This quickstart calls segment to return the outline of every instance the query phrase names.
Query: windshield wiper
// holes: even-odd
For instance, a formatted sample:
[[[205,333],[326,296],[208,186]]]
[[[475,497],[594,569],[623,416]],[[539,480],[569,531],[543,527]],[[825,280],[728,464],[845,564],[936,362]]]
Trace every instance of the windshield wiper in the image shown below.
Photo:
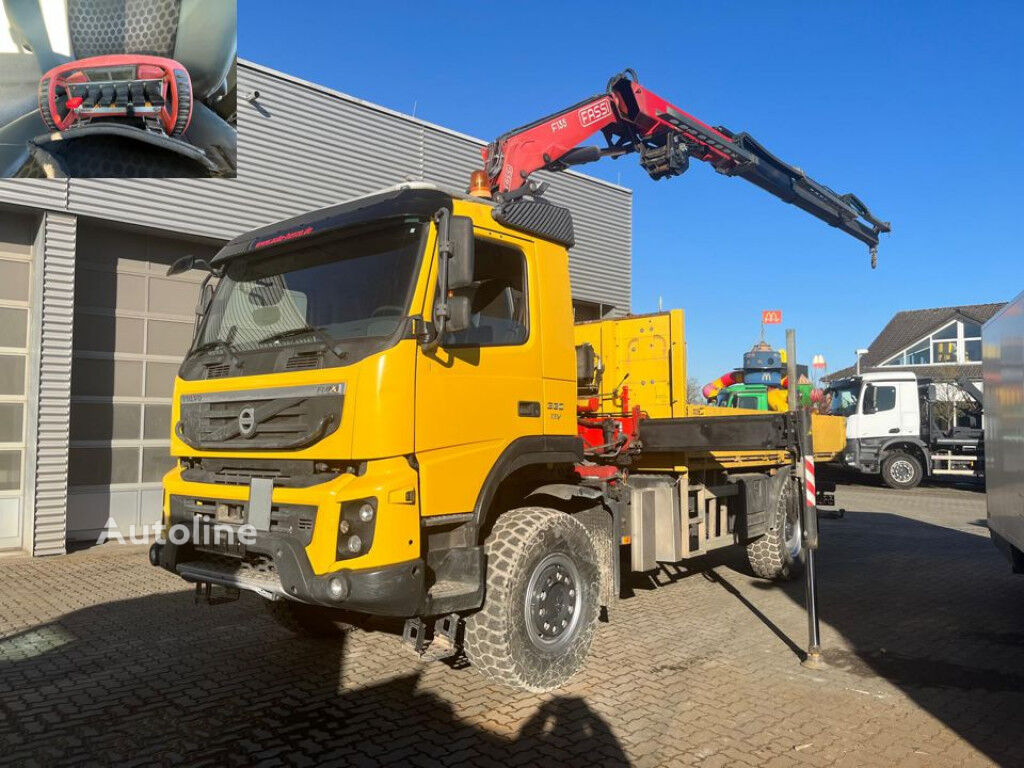
[[[223,339],[214,339],[190,350],[185,357],[186,360],[203,353],[217,349],[223,349],[236,365],[238,367],[242,367],[242,361],[237,355],[231,343]]]
[[[307,335],[312,336],[318,339],[326,349],[330,351],[339,360],[348,355],[343,351],[340,352],[335,348],[338,342],[329,334],[321,328],[307,325],[278,332],[259,340],[259,344],[267,344],[284,340],[289,338]]]

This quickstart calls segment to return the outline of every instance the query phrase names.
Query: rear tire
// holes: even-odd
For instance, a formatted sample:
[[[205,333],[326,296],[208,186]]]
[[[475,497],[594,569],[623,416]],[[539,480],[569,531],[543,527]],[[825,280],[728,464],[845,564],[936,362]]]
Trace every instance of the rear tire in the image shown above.
[[[486,676],[510,686],[538,692],[560,687],[582,668],[590,648],[598,616],[600,589],[600,574],[596,548],[586,528],[571,516],[548,508],[527,507],[511,510],[499,518],[485,544],[487,567],[485,602],[480,610],[466,618],[464,650],[471,663]]]
[[[746,546],[750,567],[758,577],[781,581],[793,580],[803,572],[805,559],[802,538],[802,524],[800,499],[795,491],[795,483],[788,477],[783,483],[770,518],[768,532]]]
[[[900,451],[895,451],[887,456],[883,461],[881,467],[881,478],[886,485],[894,489],[907,490],[918,486],[923,478],[923,470],[920,460],[914,455]]]
[[[299,635],[314,637],[339,637],[354,629],[355,617],[345,611],[302,603],[286,599],[269,601],[267,608],[272,617],[282,626]]]

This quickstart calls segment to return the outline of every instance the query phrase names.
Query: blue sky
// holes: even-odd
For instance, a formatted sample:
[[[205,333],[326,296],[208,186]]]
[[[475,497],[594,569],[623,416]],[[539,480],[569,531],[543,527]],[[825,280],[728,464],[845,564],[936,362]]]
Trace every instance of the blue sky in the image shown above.
[[[667,3],[625,6],[620,3],[291,2],[283,14],[279,0],[239,0],[239,55],[406,113],[485,139],[602,90],[609,76],[628,66],[637,70],[643,84],[706,122],[749,132],[774,153],[840,192],[853,191],[894,228],[879,248],[879,268],[871,271],[866,246],[739,179],[724,178],[698,162],[682,177],[653,183],[631,157],[584,166],[581,170],[634,189],[633,311],[682,306],[686,310],[689,371],[703,383],[734,367],[759,335],[760,309],[782,309],[785,323],[770,330],[769,340],[782,346],[785,327],[796,327],[801,362],[821,352],[832,370],[853,363],[853,349],[868,344],[894,312],[903,309],[1008,300],[1024,289],[1021,244],[1024,108],[1020,46],[1024,36],[1024,3],[916,2]]]

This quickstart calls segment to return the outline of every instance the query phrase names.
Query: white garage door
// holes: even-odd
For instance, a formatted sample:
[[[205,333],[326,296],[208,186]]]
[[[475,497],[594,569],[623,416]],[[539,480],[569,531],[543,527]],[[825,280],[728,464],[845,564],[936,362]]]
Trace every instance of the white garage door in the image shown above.
[[[195,302],[203,275],[197,271],[167,278],[167,265],[187,253],[208,257],[215,251],[210,246],[109,229],[81,223],[77,240],[74,332],[70,432],[68,532],[69,540],[95,540],[111,518],[125,537],[131,526],[151,525],[159,521],[161,502],[160,479],[173,463],[169,455],[170,403],[175,373],[192,336]]]
[[[32,267],[31,260],[33,239],[38,222],[32,218],[0,212],[0,550],[20,548],[23,525],[24,500],[23,495],[25,458],[27,362],[29,312]]]

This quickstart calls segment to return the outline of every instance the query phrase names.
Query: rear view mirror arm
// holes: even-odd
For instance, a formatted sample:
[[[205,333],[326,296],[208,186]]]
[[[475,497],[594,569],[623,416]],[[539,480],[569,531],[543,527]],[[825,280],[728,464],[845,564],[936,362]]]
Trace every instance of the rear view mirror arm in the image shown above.
[[[423,348],[427,351],[432,351],[438,347],[446,331],[449,313],[448,300],[448,263],[454,251],[454,247],[450,235],[451,215],[447,208],[441,208],[434,215],[433,219],[436,225],[437,234],[438,272],[439,299],[434,309],[435,326],[432,333],[423,343]]]

